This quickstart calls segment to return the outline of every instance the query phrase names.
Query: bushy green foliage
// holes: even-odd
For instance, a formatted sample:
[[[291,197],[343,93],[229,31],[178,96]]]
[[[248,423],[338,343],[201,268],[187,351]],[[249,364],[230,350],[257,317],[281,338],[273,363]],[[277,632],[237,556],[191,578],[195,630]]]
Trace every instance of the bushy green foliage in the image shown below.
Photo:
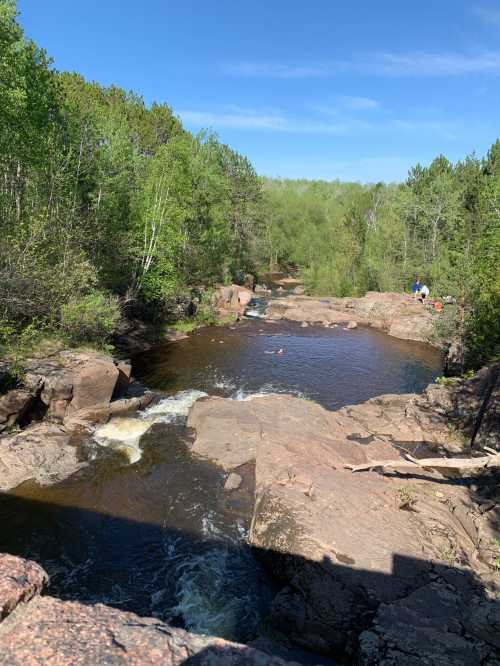
[[[248,161],[207,133],[194,136],[185,131],[168,106],[156,104],[147,107],[139,96],[112,86],[105,88],[76,74],[54,72],[45,53],[25,37],[16,21],[15,0],[0,0],[0,227],[0,316],[20,331],[35,318],[46,321],[56,330],[62,322],[73,338],[99,335],[96,323],[83,316],[81,336],[76,334],[74,316],[82,316],[79,307],[88,302],[90,290],[112,291],[128,309],[155,316],[188,285],[230,280],[236,270],[251,268],[260,193],[260,182]]]
[[[60,317],[61,327],[71,342],[76,344],[88,341],[98,344],[103,344],[111,335],[120,317],[120,310],[118,297],[96,290],[88,294],[80,297],[62,305]]]

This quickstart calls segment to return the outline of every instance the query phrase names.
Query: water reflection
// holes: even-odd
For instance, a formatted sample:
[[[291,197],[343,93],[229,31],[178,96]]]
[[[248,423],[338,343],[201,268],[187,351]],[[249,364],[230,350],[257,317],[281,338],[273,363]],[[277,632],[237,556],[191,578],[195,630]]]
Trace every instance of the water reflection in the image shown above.
[[[134,372],[147,386],[171,392],[195,388],[216,395],[235,397],[238,392],[289,392],[301,395],[318,402],[328,409],[335,409],[348,404],[355,404],[384,393],[419,392],[441,372],[441,354],[427,345],[392,338],[379,331],[363,327],[347,332],[340,327],[329,329],[318,327],[301,328],[299,324],[288,322],[271,323],[248,320],[234,327],[200,329],[187,340],[159,347],[134,359]],[[283,349],[281,354],[273,353]]]

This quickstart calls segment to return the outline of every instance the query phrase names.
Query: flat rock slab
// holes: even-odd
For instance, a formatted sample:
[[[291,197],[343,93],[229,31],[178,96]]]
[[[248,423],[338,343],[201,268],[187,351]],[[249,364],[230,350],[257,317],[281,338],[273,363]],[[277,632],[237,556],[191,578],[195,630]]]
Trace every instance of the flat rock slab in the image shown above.
[[[260,438],[260,432],[256,425],[255,417],[250,402],[241,402],[214,398],[209,400],[197,400],[190,412],[187,423],[188,427],[196,428],[198,435],[192,449],[193,453],[214,461],[225,470],[229,471],[245,463],[255,459],[258,442]],[[213,410],[214,402],[217,403],[217,409]]]
[[[482,663],[496,652],[497,603],[485,600],[474,624],[468,615],[470,637],[462,632],[459,623],[421,629],[422,618],[442,604],[447,588],[430,584],[459,565],[464,583],[452,588],[454,607],[474,608],[486,588],[475,589],[471,581],[486,570],[477,561],[476,546],[484,530],[466,487],[449,482],[433,470],[424,470],[418,475],[383,475],[373,471],[354,474],[345,466],[395,459],[402,455],[401,448],[432,453],[463,450],[464,442],[450,427],[446,409],[433,410],[433,405],[447,401],[442,389],[425,395],[386,395],[332,413],[313,402],[291,396],[271,395],[242,401],[214,398],[196,402],[187,421],[197,431],[193,451],[230,471],[249,460],[255,460],[255,503],[249,540],[270,572],[282,585],[272,604],[268,621],[299,647],[341,658],[363,654],[363,664],[416,664],[418,636],[425,645],[421,652],[430,664],[444,664],[442,657],[449,648],[452,663]],[[403,621],[394,624],[396,634],[391,634],[390,612],[396,618],[417,604],[421,616],[408,619],[409,631],[405,632]],[[373,625],[360,644],[359,636],[373,621]],[[449,397],[457,410],[457,393]],[[394,660],[384,660],[393,648]],[[467,390],[459,395],[470,399]]]

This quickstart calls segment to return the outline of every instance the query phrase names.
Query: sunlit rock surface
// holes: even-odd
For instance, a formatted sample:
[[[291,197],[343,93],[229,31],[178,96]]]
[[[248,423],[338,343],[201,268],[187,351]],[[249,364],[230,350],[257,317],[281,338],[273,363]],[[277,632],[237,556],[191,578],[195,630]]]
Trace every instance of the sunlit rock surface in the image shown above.
[[[424,395],[387,395],[331,413],[314,403],[291,396],[275,395],[243,401],[211,399],[196,403],[187,422],[198,431],[192,451],[210,459],[229,472],[255,459],[256,496],[250,541],[281,588],[273,602],[268,620],[271,627],[304,648],[369,664],[417,664],[420,654],[431,664],[457,664],[497,663],[500,621],[498,595],[500,588],[494,557],[500,535],[500,499],[494,479],[484,479],[474,492],[468,484],[427,469],[414,474],[351,473],[344,465],[398,459],[406,451],[416,456],[469,455],[471,411],[467,406],[473,397],[481,405],[488,370],[461,385],[431,387]],[[488,441],[498,440],[498,422],[495,429],[490,418],[498,408],[494,389],[491,412],[485,419]],[[448,412],[452,407],[456,426],[451,428]]]
[[[271,320],[284,319],[293,321],[313,323],[324,322],[331,324],[349,322],[369,325],[385,331],[391,336],[402,339],[427,342],[432,334],[434,315],[430,309],[406,294],[369,292],[362,298],[309,297],[300,295],[294,295],[272,300],[267,307],[267,315]]]

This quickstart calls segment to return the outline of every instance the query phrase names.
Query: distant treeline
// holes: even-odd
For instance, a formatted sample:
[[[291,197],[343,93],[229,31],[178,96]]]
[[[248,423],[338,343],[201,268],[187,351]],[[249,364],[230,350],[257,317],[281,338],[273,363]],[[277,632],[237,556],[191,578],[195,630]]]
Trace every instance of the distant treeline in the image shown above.
[[[353,183],[269,180],[258,178],[250,162],[208,132],[195,136],[186,131],[167,105],[157,104],[147,107],[139,96],[112,86],[107,89],[76,74],[55,72],[44,51],[25,37],[17,22],[14,0],[0,0],[0,342],[38,329],[64,331],[73,340],[104,340],[122,312],[159,318],[190,286],[237,280],[243,275],[296,265],[312,293],[358,295],[369,289],[403,291],[417,275],[429,284],[432,294],[454,296],[459,306],[450,330],[467,340],[471,362],[477,363],[498,353],[499,304],[500,142],[496,143],[483,161],[473,156],[454,166],[440,156],[428,168],[414,167],[405,184],[365,186]]]
[[[432,297],[452,296],[458,307],[449,309],[441,321],[441,335],[448,339],[459,337],[464,343],[465,365],[477,364],[499,356],[500,330],[500,141],[497,140],[483,160],[473,155],[454,165],[440,155],[426,169],[418,165],[410,170],[407,181],[403,184],[385,185],[381,183],[370,185],[350,183],[297,180],[263,180],[267,252],[271,266],[290,264],[298,266],[309,293],[362,296],[367,290],[408,291],[417,276],[430,287]]]

